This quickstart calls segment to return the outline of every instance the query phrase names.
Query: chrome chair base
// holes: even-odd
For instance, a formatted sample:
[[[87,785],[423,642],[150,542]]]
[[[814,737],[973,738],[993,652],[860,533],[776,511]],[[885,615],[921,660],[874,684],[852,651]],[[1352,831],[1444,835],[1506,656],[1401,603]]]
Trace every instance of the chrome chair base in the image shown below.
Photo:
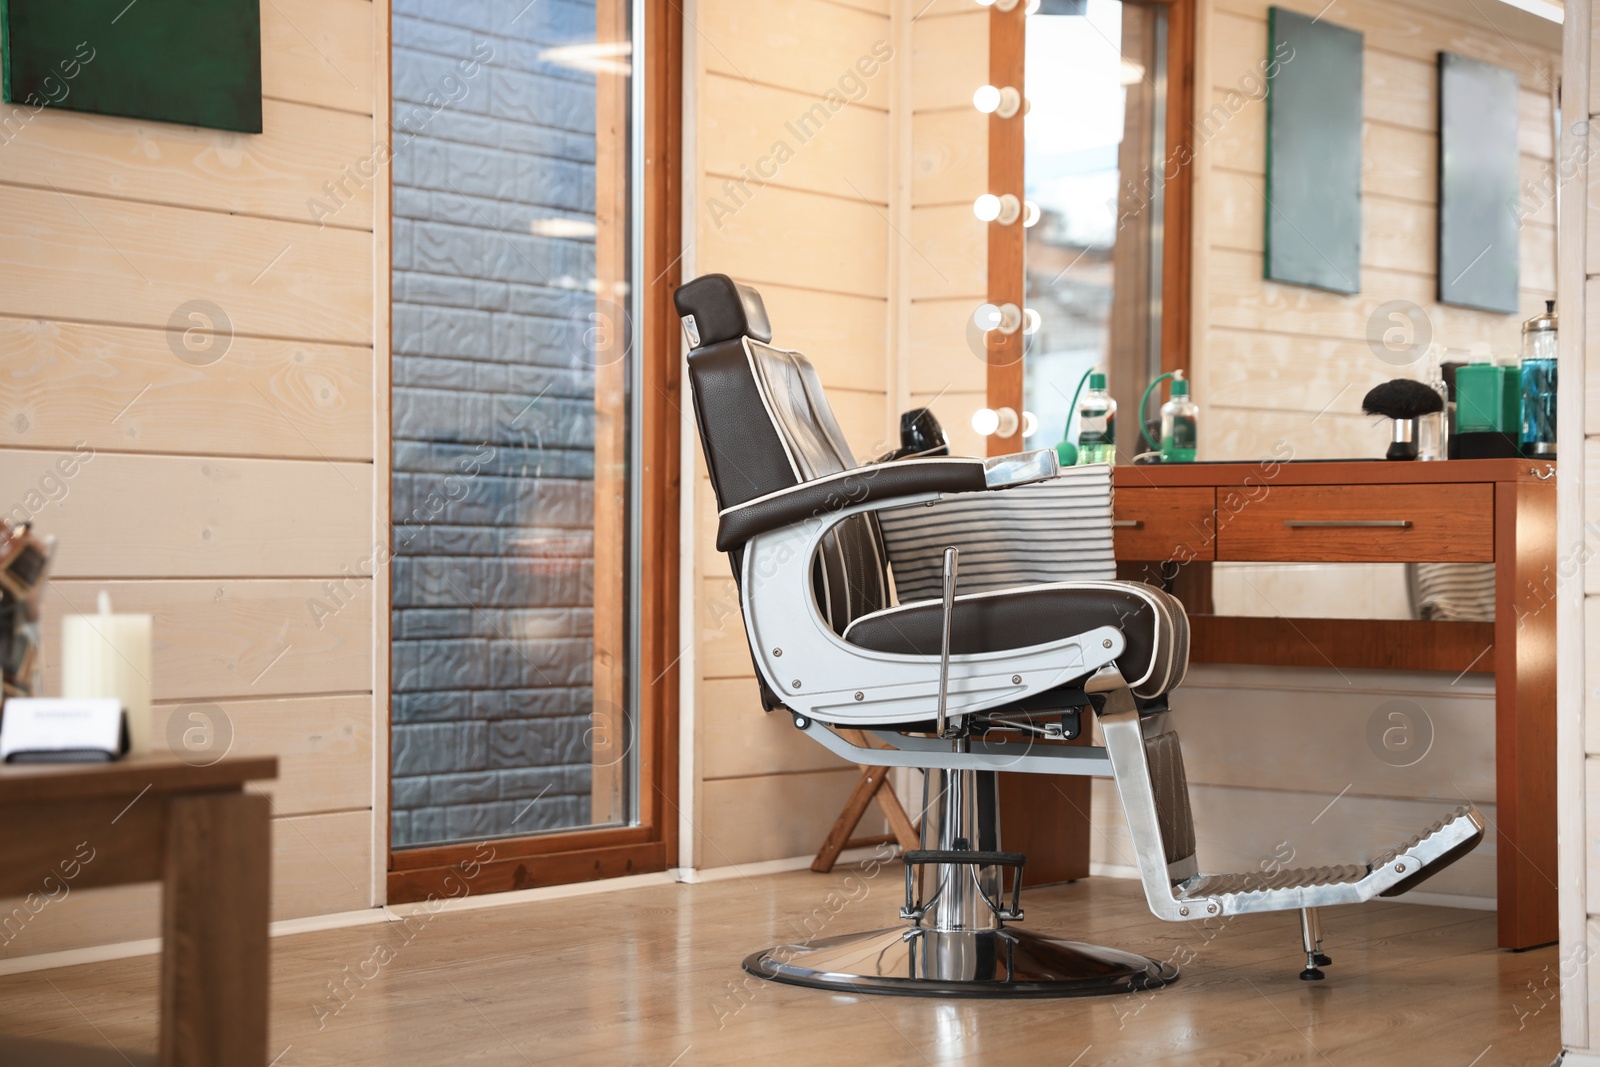
[[[985,997],[1070,997],[1112,995],[1156,988],[1177,981],[1177,967],[1122,950],[1041,936],[1014,927],[969,931],[941,931],[925,927],[907,926],[780,946],[750,955],[742,964],[747,972],[773,981],[843,993],[962,998]]]

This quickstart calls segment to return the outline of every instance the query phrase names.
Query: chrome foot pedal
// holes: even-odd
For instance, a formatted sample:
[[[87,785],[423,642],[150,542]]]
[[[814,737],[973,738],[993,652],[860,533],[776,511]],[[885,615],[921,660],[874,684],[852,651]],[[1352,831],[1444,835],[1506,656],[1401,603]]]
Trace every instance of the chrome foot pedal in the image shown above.
[[[1475,806],[1464,806],[1401,846],[1386,852],[1366,864],[1231,874],[1196,874],[1175,885],[1168,900],[1158,900],[1146,889],[1154,910],[1162,918],[1179,922],[1195,914],[1211,915],[1255,913],[1315,908],[1395,896],[1408,891],[1470,852],[1483,838],[1485,822]],[[1326,957],[1315,961],[1321,946],[1314,941],[1306,946],[1309,969],[1326,964]]]

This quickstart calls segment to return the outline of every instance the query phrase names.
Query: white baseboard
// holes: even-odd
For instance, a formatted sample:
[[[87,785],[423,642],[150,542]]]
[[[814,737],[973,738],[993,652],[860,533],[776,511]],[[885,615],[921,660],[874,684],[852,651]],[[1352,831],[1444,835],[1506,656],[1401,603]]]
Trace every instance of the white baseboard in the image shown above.
[[[815,858],[814,854],[752,863],[705,868],[676,868],[671,872],[680,883],[694,884],[788,872],[808,869]],[[846,865],[884,857],[878,850],[880,846],[866,846],[841,852],[836,863]]]
[[[101,962],[158,953],[161,946],[161,938],[122,942],[105,945],[43,953],[0,960],[0,976]]]
[[[1600,1067],[1600,1054],[1588,1051],[1565,1049],[1555,1058],[1550,1067]]]

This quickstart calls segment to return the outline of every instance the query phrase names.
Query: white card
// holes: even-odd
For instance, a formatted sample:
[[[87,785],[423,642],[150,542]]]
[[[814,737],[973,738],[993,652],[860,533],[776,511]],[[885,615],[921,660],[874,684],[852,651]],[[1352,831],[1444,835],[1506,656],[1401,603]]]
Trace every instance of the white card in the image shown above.
[[[8,760],[13,754],[86,750],[106,753],[115,758],[123,753],[123,720],[121,702],[113,698],[28,698],[14,697],[5,701],[0,723],[0,761]]]

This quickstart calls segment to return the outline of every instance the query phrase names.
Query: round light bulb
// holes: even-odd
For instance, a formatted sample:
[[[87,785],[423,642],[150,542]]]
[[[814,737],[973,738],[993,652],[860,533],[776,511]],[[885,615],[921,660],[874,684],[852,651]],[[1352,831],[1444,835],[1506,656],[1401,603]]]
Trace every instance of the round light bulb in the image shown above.
[[[1007,335],[1013,334],[1022,326],[1024,318],[1023,312],[1017,305],[1008,302],[998,307],[999,321],[995,328]]]
[[[974,412],[971,419],[972,429],[981,436],[987,437],[993,435],[1000,426],[1000,415],[994,410],[987,408],[983,408]]]
[[[1022,214],[1022,204],[1018,197],[1010,193],[1004,193],[999,198],[999,209],[996,219],[1001,225],[1010,225],[1018,221]]]
[[[986,114],[995,114],[1002,118],[1013,118],[1022,107],[1023,101],[1020,92],[1012,86],[998,88],[991,85],[982,85],[973,94],[973,105],[980,112]]]
[[[1042,320],[1039,312],[1032,308],[1026,308],[1023,313],[1023,330],[1026,335],[1032,335],[1036,333],[1040,327]]]
[[[1037,418],[1033,412],[1025,410],[1022,416],[1022,436],[1025,438],[1031,438],[1037,432],[1038,426],[1038,422]]]
[[[977,329],[984,333],[1002,326],[1003,316],[1000,308],[990,303],[986,303],[979,306],[974,312],[972,318]]]
[[[976,217],[981,221],[986,223],[995,221],[1002,213],[1002,201],[1000,197],[987,193],[980,196],[974,201],[973,210]]]
[[[1042,5],[1042,0],[1030,0],[1025,10],[1025,14],[1030,16],[1036,14],[1040,9]]]
[[[1036,225],[1040,220],[1042,213],[1038,203],[1031,201],[1024,201],[1023,210],[1023,224],[1025,228],[1030,228]]]

